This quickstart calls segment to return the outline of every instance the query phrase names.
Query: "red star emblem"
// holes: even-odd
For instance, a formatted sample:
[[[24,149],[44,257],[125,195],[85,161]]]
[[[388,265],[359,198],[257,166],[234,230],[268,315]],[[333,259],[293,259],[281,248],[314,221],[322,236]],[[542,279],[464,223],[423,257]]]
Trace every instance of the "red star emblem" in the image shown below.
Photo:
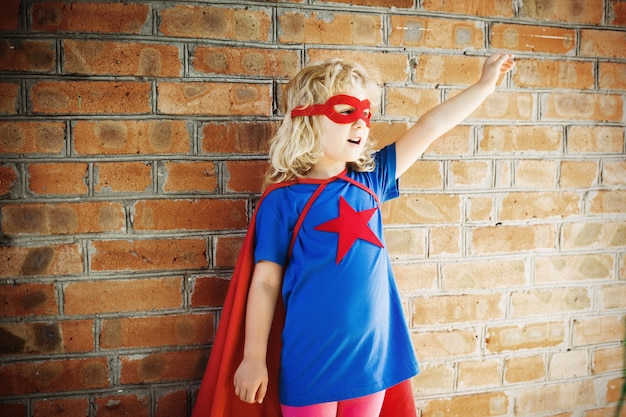
[[[383,245],[368,225],[369,220],[378,208],[376,207],[358,212],[351,207],[342,196],[340,196],[339,205],[339,217],[335,218],[315,227],[315,230],[338,233],[338,243],[336,261],[337,265],[341,261],[356,241],[358,239],[364,240],[382,248]]]

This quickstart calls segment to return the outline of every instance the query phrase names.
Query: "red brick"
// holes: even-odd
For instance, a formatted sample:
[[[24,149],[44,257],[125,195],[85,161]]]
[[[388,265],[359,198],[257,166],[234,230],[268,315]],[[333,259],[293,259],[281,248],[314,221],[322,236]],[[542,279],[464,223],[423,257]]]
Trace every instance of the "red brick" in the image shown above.
[[[26,413],[26,405],[23,403],[18,403],[0,402],[0,414],[4,417],[28,417]],[[2,22],[0,18],[0,23]]]
[[[498,353],[506,351],[516,351],[522,349],[531,349],[553,347],[557,347],[563,345],[566,341],[565,332],[566,334],[565,324],[560,322],[541,322],[537,323],[529,323],[518,326],[491,326],[487,328],[486,347],[490,352]]]
[[[0,16],[0,31],[15,31],[19,28],[20,24],[20,6],[21,0],[5,0],[2,5],[3,9],[3,13]]]
[[[0,396],[14,396],[45,392],[48,393],[89,389],[102,389],[110,386],[108,362],[106,358],[86,358],[83,359],[49,360],[41,362],[25,362],[5,364],[0,367],[0,377],[4,382],[0,387]]]
[[[279,127],[279,123],[269,122],[212,122],[202,126],[201,134],[202,140],[202,153],[228,154],[232,153],[255,154],[267,154],[269,147],[269,140],[275,133]]]
[[[561,256],[548,256],[537,259],[535,265],[536,282],[540,284],[564,282],[596,281],[613,279],[613,272],[615,260],[611,254],[588,254]]]
[[[87,179],[88,173],[88,165],[85,163],[39,163],[28,165],[28,189],[35,194],[67,194],[84,195],[88,193]]]
[[[4,306],[0,312],[0,317],[9,317],[44,316],[57,315],[59,310],[56,293],[56,286],[53,284],[43,284],[31,283],[12,285],[14,284],[4,283],[0,285],[0,305]]]
[[[513,357],[505,360],[504,365],[504,381],[509,384],[520,383],[527,383],[535,381],[543,381],[545,377],[545,359],[543,355],[534,355],[536,356],[518,357]]]
[[[32,72],[40,72],[47,73],[52,72],[55,68],[56,48],[54,43],[50,41],[30,40],[0,40],[0,70],[5,71],[25,73]]]
[[[152,43],[142,43],[112,42],[88,40],[64,40],[63,45],[63,72],[71,74],[100,75],[122,75],[156,77],[179,77],[182,72],[182,63],[180,57],[181,53],[178,46]]]
[[[559,187],[563,188],[588,188],[592,187],[597,183],[599,170],[597,162],[593,161],[562,161],[560,164]]]
[[[409,64],[409,60],[405,53],[392,53],[374,52],[328,49],[308,49],[309,62],[319,62],[327,59],[340,57],[345,60],[359,63],[367,70],[368,74],[372,79],[387,83],[396,82],[402,83],[408,81],[410,73]]]
[[[5,205],[1,210],[3,231],[8,235],[35,234],[49,235],[87,233],[120,232],[125,231],[125,212],[122,204],[115,202],[87,202],[83,203],[65,203]]]
[[[105,162],[101,163],[95,163],[93,167],[94,171],[94,192],[97,194],[103,194],[123,192],[148,193],[152,193],[152,163],[140,162]]]
[[[544,316],[552,314],[572,313],[585,311],[589,311],[591,306],[591,299],[587,290],[579,288],[571,288],[567,289],[559,288],[551,288],[548,290],[539,290],[517,291],[513,292],[510,296],[511,302],[511,317],[524,317],[537,315]]]
[[[76,244],[59,244],[55,245],[32,247],[22,247],[18,246],[6,247],[0,247],[0,277],[9,277],[42,276],[49,275],[60,276],[65,275],[78,274],[83,272],[83,255],[80,246]]]
[[[582,29],[580,37],[580,55],[595,58],[599,57],[614,58],[626,58],[626,49],[623,47],[626,43],[626,32],[619,31],[588,29]]]
[[[95,399],[95,404],[96,410],[95,417],[116,417],[121,416],[150,417],[150,396],[148,392],[135,391],[125,395],[100,396]]]
[[[452,161],[450,164],[448,174],[448,186],[452,189],[467,189],[471,188],[478,189],[485,189],[490,187],[491,185],[494,173],[492,171],[491,163],[487,161]]]
[[[0,114],[4,114],[13,115],[17,114],[20,103],[21,94],[20,93],[20,87],[18,83],[0,82]]]
[[[156,401],[156,412],[155,417],[188,417],[187,411],[189,404],[186,390],[178,390],[176,391],[168,391],[157,396]]]
[[[215,254],[214,267],[220,269],[231,269],[235,266],[243,241],[243,237],[235,236],[219,236],[215,241]]]
[[[190,131],[186,122],[173,120],[152,120],[148,121],[130,120],[105,120],[101,121],[76,121],[73,130],[75,151],[79,154],[88,155],[113,155],[130,154],[134,155],[157,154],[190,153],[191,147]]]
[[[592,214],[610,214],[608,213],[622,214],[626,212],[626,190],[600,190],[590,196],[589,211]]]
[[[32,27],[34,31],[51,32],[78,32],[142,34],[150,22],[150,9],[148,5],[105,2],[69,3],[59,2],[34,3],[32,11]]]
[[[165,346],[178,346],[200,344],[206,344],[213,340],[214,334],[214,325],[215,317],[213,312],[197,314],[157,316],[115,319],[103,319],[100,337],[100,349],[134,348]]]
[[[141,384],[157,382],[187,380],[198,380],[202,378],[208,357],[207,350],[189,350],[178,352],[166,352],[147,355],[123,356],[120,359],[122,367],[120,381],[123,384]]]
[[[547,60],[525,59],[516,59],[516,70],[513,76],[513,81],[516,86],[522,88],[549,88],[572,89],[578,90],[583,89],[591,89],[595,88],[594,72],[594,64],[591,62],[565,60],[561,59],[555,61]]]
[[[393,142],[408,130],[410,124],[405,121],[376,121],[377,115],[375,111],[371,124],[371,128],[368,140],[371,140],[375,149],[381,149],[385,146]],[[446,142],[445,136],[443,136],[435,142]],[[456,127],[451,130],[456,132]],[[390,88],[386,90],[389,92]]]
[[[593,375],[598,375],[604,373],[621,371],[622,367],[623,348],[618,345],[613,347],[601,348],[593,351],[593,357],[591,366]]]
[[[391,30],[388,44],[395,46],[419,47],[441,49],[462,49],[479,50],[483,48],[485,36],[483,24],[475,21],[433,18],[414,16],[397,15],[391,17]]]
[[[192,286],[191,301],[191,307],[223,307],[228,288],[230,284],[230,280],[215,276],[199,276],[194,278]]]
[[[179,239],[130,240],[92,241],[90,251],[90,270],[95,271],[135,271],[158,270],[187,269],[204,269],[208,267],[207,256],[207,243],[205,239]]]
[[[603,126],[572,126],[568,128],[568,144],[567,152],[574,154],[578,153],[582,154],[599,153],[612,153],[619,154],[624,152],[624,132],[621,127]]]
[[[560,21],[569,23],[577,23],[599,25],[603,23],[604,5],[604,0],[589,0],[582,2],[573,2],[569,0],[526,0],[521,4],[519,14],[522,19],[530,19],[542,21]]]
[[[407,87],[389,87],[387,90],[385,111],[387,116],[400,116],[416,118],[423,114],[440,103],[440,94],[438,90]]]
[[[438,324],[447,324],[455,322],[480,321],[485,321],[504,318],[505,313],[502,309],[503,302],[501,294],[485,295],[480,296],[473,294],[470,296],[465,295],[455,296],[419,297],[412,299],[413,307],[412,322],[412,326],[416,326]]]
[[[439,190],[443,188],[444,179],[442,163],[438,161],[429,161],[419,160],[414,163],[409,168],[401,177],[402,190],[434,189]]]
[[[621,122],[624,117],[624,100],[623,96],[615,94],[603,94],[581,93],[576,92],[568,93],[554,92],[546,95],[543,100],[543,120],[565,120],[569,121],[576,120]]]
[[[383,218],[385,223],[389,225],[394,224],[412,224],[424,222],[425,223],[458,223],[461,218],[461,201],[459,196],[447,195],[403,195],[398,198],[390,202],[382,207]]]
[[[171,36],[198,39],[211,39],[268,42],[271,24],[271,12],[267,9],[245,8],[223,8],[212,6],[191,6],[177,5],[170,8],[162,10],[160,14],[161,21],[160,30],[164,35]]]
[[[92,351],[94,347],[93,323],[90,319],[80,321],[56,321],[52,323],[28,323],[6,324],[0,326],[4,341],[1,350],[3,355],[48,354],[75,353]]]
[[[485,126],[483,131],[479,133],[479,152],[495,152],[499,154],[506,153],[535,151],[545,153],[556,153],[560,151],[563,141],[563,132],[561,128],[556,126],[511,126]]]
[[[151,111],[150,104],[151,88],[149,83],[145,82],[121,81],[39,81],[30,88],[30,92],[32,99],[32,109],[33,113],[56,114],[144,114]]]
[[[469,116],[470,119],[516,120],[521,121],[532,121],[535,115],[535,99],[533,94],[525,92],[501,92],[497,91],[490,95],[478,109]]]
[[[550,385],[536,385],[531,387],[527,387],[518,394],[514,410],[515,415],[527,415],[538,414],[551,415],[557,417],[573,417],[576,413],[568,414],[562,413],[559,411],[571,409],[582,408],[588,409],[596,403],[596,387],[591,379],[574,379],[570,381],[559,381],[558,383]],[[591,417],[586,412],[584,417]]]
[[[473,153],[473,140],[472,131],[469,126],[463,125],[457,125],[434,142],[428,147],[424,153],[426,155],[452,155],[456,156]]]
[[[239,192],[260,193],[265,183],[265,174],[269,164],[267,160],[255,161],[226,161],[227,177],[226,190],[232,192]]]
[[[414,4],[413,0],[329,0],[321,0],[317,3],[342,3],[352,5],[359,5],[371,7],[400,8],[412,8]],[[303,1],[301,0],[290,0],[293,1]]]
[[[134,227],[136,231],[155,230],[225,230],[241,228],[245,228],[247,224],[246,200],[238,200],[204,199],[202,200],[150,200],[137,202],[134,207]]]
[[[485,388],[494,388],[500,386],[500,375],[502,372],[502,367],[500,364],[500,359],[481,359],[475,360],[467,360],[460,362],[458,368],[457,385],[465,389],[475,389],[480,387]],[[497,413],[502,411],[502,407],[507,407],[502,403],[500,398],[489,398],[489,413],[493,412]]]
[[[11,196],[20,194],[20,181],[18,168],[13,164],[7,164],[5,165],[0,165],[0,197]]]
[[[401,260],[399,261],[414,259],[425,258],[427,253],[427,248],[426,243],[428,238],[427,233],[423,230],[415,230],[403,228],[396,229],[385,231],[386,245],[392,260]]]
[[[278,15],[279,27],[279,42],[285,44],[339,44],[376,46],[382,44],[382,20],[379,14],[361,14],[355,13],[345,14],[325,11],[321,13],[309,12],[288,11]]]
[[[498,218],[505,221],[512,220],[525,220],[555,218],[565,218],[579,215],[581,202],[579,194],[563,192],[556,193],[546,192],[520,192],[509,194],[503,198]]]
[[[420,55],[415,66],[415,77],[418,83],[453,84],[469,85],[479,80],[484,59],[481,57],[459,56],[427,55]]]
[[[469,395],[453,396],[449,398],[441,399],[435,399],[424,401],[425,405],[422,409],[422,415],[425,417],[432,417],[442,415],[449,417],[484,416],[508,416],[509,401],[513,401],[506,392],[488,392]]]
[[[626,161],[622,160],[623,161],[605,161],[602,171],[602,184],[609,186],[619,186],[626,183]]]
[[[609,407],[603,407],[599,408],[591,409],[584,414],[584,417],[614,417],[615,413],[615,406]],[[621,412],[619,417],[624,417],[624,412]],[[556,417],[561,417],[563,414],[560,414]],[[620,390],[622,385],[619,385]]]
[[[150,311],[181,308],[183,302],[182,287],[182,281],[180,277],[160,278],[121,280],[105,280],[78,282],[69,283],[64,286],[64,315],[89,315],[105,313],[136,311]],[[129,297],[129,294],[137,294],[139,297]]]
[[[511,2],[507,0],[465,0],[461,2],[452,2],[445,0],[422,0],[422,6],[426,11],[453,13],[475,16],[496,17],[494,16],[505,17],[513,17],[513,8]]]
[[[599,62],[599,89],[618,90],[626,90],[626,64],[621,63],[603,62]]]
[[[607,402],[617,402],[623,400],[622,393],[623,387],[626,383],[626,379],[622,378],[616,378],[618,379],[613,379],[607,382],[606,387],[606,396]],[[609,417],[613,416],[614,409],[608,411]],[[624,411],[623,413],[624,408],[623,407],[619,417],[623,417]],[[601,415],[597,417],[602,417]]]
[[[526,281],[526,268],[523,260],[504,260],[473,260],[461,263],[451,263],[443,265],[441,273],[443,290],[448,291],[494,290],[498,288],[504,288],[517,287],[523,285]]]
[[[609,7],[609,15],[608,23],[615,25],[623,26],[626,25],[626,4],[621,0],[610,0],[608,5]]]
[[[467,328],[461,329],[451,328],[446,330],[436,331],[428,331],[414,332],[412,335],[413,345],[420,354],[420,360],[425,361],[429,359],[449,358],[461,356],[475,355],[479,349],[479,344],[480,332],[472,328]]]
[[[32,121],[24,122],[17,121],[13,122],[0,122],[0,153],[5,154],[54,154],[59,155],[63,153],[65,148],[66,133],[65,124],[58,122],[46,122]]]
[[[210,161],[200,161],[196,162],[182,161],[174,162],[161,162],[159,166],[159,188],[168,193],[183,192],[201,193],[204,192],[215,192],[217,189],[217,177],[215,163]]]
[[[490,43],[493,48],[510,50],[511,51],[520,51],[540,53],[547,53],[563,55],[570,55],[574,54],[576,45],[576,35],[575,30],[569,29],[550,27],[525,25],[501,24],[493,24],[490,34]]]
[[[534,251],[542,249],[554,249],[556,246],[556,233],[554,225],[546,224],[547,225],[524,226],[496,226],[478,227],[470,231],[470,243],[471,241],[470,253],[474,255],[488,253],[505,253],[529,251]]]
[[[201,74],[218,74],[250,76],[260,76],[276,78],[289,78],[295,75],[300,68],[300,55],[295,51],[256,48],[203,46],[199,45],[193,51],[192,64],[195,71]]]
[[[55,398],[53,399],[43,399],[33,401],[32,410],[32,417],[52,417],[56,416],[63,417],[85,417],[89,416],[89,398]]]
[[[271,115],[272,102],[269,85],[245,83],[183,82],[160,82],[158,86],[158,94],[157,107],[159,112],[167,114],[184,115],[225,115],[229,116],[240,115],[252,115],[267,116]]]

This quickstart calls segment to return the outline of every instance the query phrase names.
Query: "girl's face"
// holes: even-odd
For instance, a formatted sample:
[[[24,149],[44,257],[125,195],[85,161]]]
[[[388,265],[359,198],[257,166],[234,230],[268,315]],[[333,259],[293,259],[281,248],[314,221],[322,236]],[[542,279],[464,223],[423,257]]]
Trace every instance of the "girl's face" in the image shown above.
[[[347,162],[353,162],[359,159],[364,149],[370,130],[368,124],[370,124],[360,117],[348,123],[338,123],[332,120],[328,117],[322,117],[322,124],[323,130],[322,138],[323,156],[313,167],[312,171],[318,171],[322,168],[328,174],[322,176],[333,176],[339,174],[345,167]],[[339,103],[334,105],[334,109],[338,114],[347,115],[356,112],[364,111],[365,116],[369,115],[369,109],[358,108],[352,99],[352,104],[346,103]],[[344,94],[353,97],[361,101],[367,99],[365,90],[359,86],[343,93]]]

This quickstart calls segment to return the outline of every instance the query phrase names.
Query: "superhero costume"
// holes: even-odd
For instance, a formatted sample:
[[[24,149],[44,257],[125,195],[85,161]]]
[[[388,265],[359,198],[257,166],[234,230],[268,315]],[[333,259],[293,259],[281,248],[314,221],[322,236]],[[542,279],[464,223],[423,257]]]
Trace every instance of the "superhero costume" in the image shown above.
[[[357,204],[348,196],[353,192],[348,188],[346,196],[337,197],[336,191],[329,194],[334,197],[336,210],[340,215],[326,215],[326,221],[320,221],[318,214],[324,212],[315,208],[317,199],[324,196],[323,190],[327,187],[341,187],[358,188],[357,192],[369,194],[368,188],[344,174],[320,184],[295,181],[272,186],[266,190],[259,202],[244,242],[235,270],[205,376],[198,394],[193,417],[207,416],[216,417],[279,417],[278,378],[281,343],[281,331],[285,330],[285,311],[283,305],[283,298],[279,298],[268,347],[268,367],[270,378],[267,396],[263,404],[245,404],[234,395],[233,376],[242,358],[245,326],[244,322],[248,288],[255,262],[252,257],[258,227],[264,228],[265,224],[257,223],[256,218],[266,199],[271,196],[267,207],[272,207],[271,199],[285,201],[279,190],[291,192],[295,190],[314,195],[310,198],[286,200],[301,202],[291,207],[295,212],[302,211],[297,217],[291,241],[278,251],[279,255],[274,261],[284,256],[286,261],[291,261],[291,250],[301,251],[306,243],[298,236],[303,225],[306,233],[315,230],[320,233],[334,236],[339,243],[336,251],[325,249],[331,255],[330,264],[340,265],[345,257],[356,256],[364,250],[380,251],[382,243],[378,236],[367,234],[364,227],[356,236],[343,237],[339,230],[343,212],[360,218],[365,225],[371,216],[380,216],[373,207],[351,206]],[[352,391],[351,381],[346,383],[350,389],[340,395],[356,396],[387,388],[387,392],[381,417],[416,416],[409,378],[417,373],[417,364],[408,359],[405,369],[382,382],[381,386],[356,387],[365,391]],[[298,291],[297,284],[287,277],[287,287],[283,291],[283,295],[289,304],[294,291]],[[317,398],[291,400],[286,393],[287,401],[296,404],[301,401],[317,401]],[[378,360],[375,356],[368,366],[375,365]],[[357,251],[351,247],[357,243],[361,246]],[[395,147],[391,159],[395,160]],[[262,252],[256,256],[266,258]],[[307,203],[302,207],[302,200]],[[399,379],[395,385],[394,378]],[[290,343],[292,338],[285,339]],[[308,217],[312,212],[316,215]]]

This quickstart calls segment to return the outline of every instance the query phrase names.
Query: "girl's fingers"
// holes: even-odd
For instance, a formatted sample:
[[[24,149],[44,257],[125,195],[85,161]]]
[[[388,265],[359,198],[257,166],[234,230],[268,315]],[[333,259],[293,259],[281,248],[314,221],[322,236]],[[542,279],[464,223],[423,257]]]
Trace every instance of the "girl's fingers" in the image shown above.
[[[257,401],[259,404],[263,402],[265,396],[267,391],[267,386],[266,384],[262,384],[259,388],[258,392],[257,393]]]

